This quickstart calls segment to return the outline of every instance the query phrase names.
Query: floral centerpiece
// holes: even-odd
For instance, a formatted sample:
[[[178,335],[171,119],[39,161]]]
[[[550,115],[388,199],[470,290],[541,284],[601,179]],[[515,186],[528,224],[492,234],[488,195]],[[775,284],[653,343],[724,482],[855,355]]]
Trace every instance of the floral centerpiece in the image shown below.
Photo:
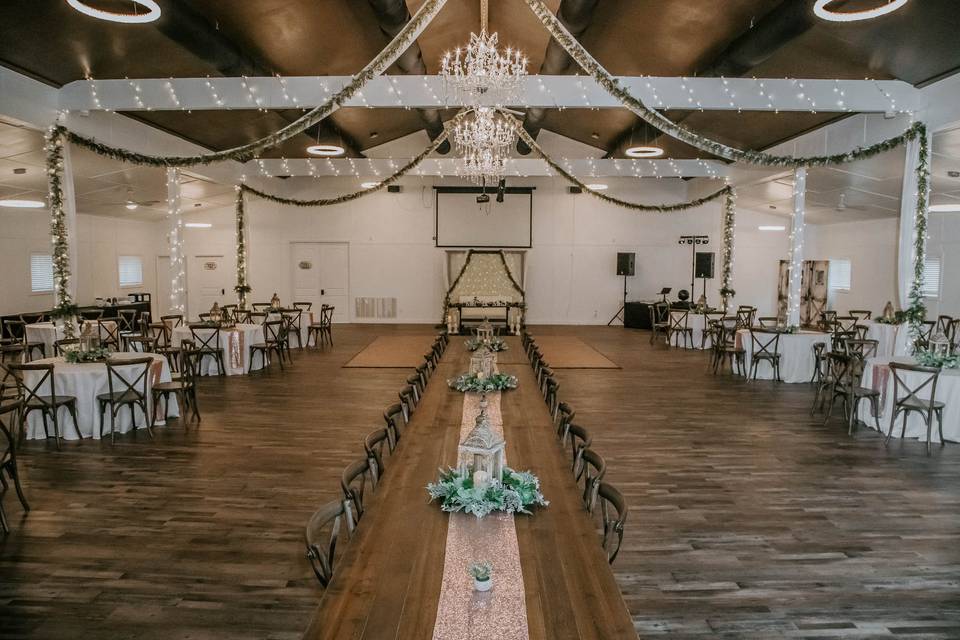
[[[897,310],[891,316],[884,315],[875,319],[875,322],[882,324],[895,325],[904,324],[907,320],[907,314],[903,311]]]
[[[960,355],[956,354],[949,354],[937,353],[931,350],[919,350],[915,355],[918,365],[929,367],[953,369],[960,368]]]
[[[504,467],[501,481],[494,478],[487,479],[481,486],[474,486],[472,468],[441,470],[438,481],[427,485],[427,490],[432,500],[439,500],[442,511],[473,513],[478,519],[495,511],[511,514],[519,513],[532,514],[528,507],[535,506],[547,506],[549,503],[541,493],[539,479],[529,471],[520,472]]]
[[[474,586],[476,590],[481,592],[488,591],[492,586],[492,578],[493,566],[489,561],[473,562],[467,567],[467,574],[474,578]]]
[[[448,381],[448,385],[452,388],[465,393],[470,392],[484,393],[496,391],[500,391],[517,388],[518,383],[517,377],[511,375],[496,373],[490,376],[484,377],[468,373],[464,373],[454,379]]]
[[[489,351],[496,352],[504,351],[508,349],[506,342],[502,338],[495,336],[492,338],[486,340],[474,337],[465,341],[465,345],[468,351],[474,352],[481,347],[486,347]]]
[[[102,347],[98,347],[88,350],[74,349],[66,350],[64,354],[65,361],[72,364],[83,363],[102,362],[108,359],[110,353],[109,349]]]

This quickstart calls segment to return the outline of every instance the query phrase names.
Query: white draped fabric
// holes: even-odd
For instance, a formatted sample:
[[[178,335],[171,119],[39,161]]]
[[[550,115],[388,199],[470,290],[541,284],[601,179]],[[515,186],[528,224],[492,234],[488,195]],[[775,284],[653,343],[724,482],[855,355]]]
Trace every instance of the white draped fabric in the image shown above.
[[[868,327],[867,338],[878,341],[877,357],[886,358],[909,355],[909,325],[894,325],[871,321],[861,322]]]
[[[106,365],[102,363],[66,363],[63,358],[47,358],[33,362],[43,364],[54,363],[54,383],[57,396],[74,396],[77,400],[78,425],[83,438],[100,439],[101,419],[109,433],[109,408],[102,417],[98,414],[96,395],[109,392],[108,375]],[[168,382],[172,379],[168,363],[164,356],[155,354],[117,352],[110,357],[118,360],[139,358],[151,355],[154,361],[149,376],[149,385],[159,382]],[[26,427],[26,438],[31,439],[45,439],[44,423],[40,411],[30,413]],[[77,440],[78,436],[67,408],[60,408],[58,415],[58,421],[62,437],[67,440]],[[133,429],[130,411],[124,407],[115,418],[115,433],[125,433]],[[24,380],[29,385],[37,384],[43,372],[26,371]],[[135,369],[131,367],[120,368],[120,374],[131,383],[136,377]],[[175,397],[170,397],[169,416],[179,416],[179,410]],[[138,430],[147,427],[145,418],[137,408],[136,415]],[[48,381],[40,390],[41,395],[49,395],[50,390]],[[52,423],[48,420],[50,436],[54,436]],[[163,425],[162,416],[158,416],[157,425]]]
[[[922,195],[926,206],[928,193],[918,194],[917,170],[921,145],[919,137],[915,137],[905,145],[905,165],[902,185],[898,248],[898,291],[900,307],[906,310],[910,305],[909,295],[914,276],[915,240],[916,232],[916,212],[918,195]],[[932,148],[932,136],[928,133],[928,148]]]
[[[786,320],[788,325],[800,326],[800,300],[802,280],[802,267],[804,259],[803,245],[804,241],[806,180],[807,173],[805,167],[798,167],[794,173],[793,210],[791,221],[790,244],[790,257],[789,262],[790,274],[788,296],[787,316]]]
[[[892,358],[879,357],[867,359],[861,386],[881,391],[881,395],[879,420],[881,428],[885,433],[889,428],[894,402],[894,379],[889,367]],[[945,441],[960,442],[960,369],[943,369],[938,380],[935,399],[946,404],[944,411],[943,430]],[[912,411],[907,419],[905,437],[926,440],[926,426],[920,414]],[[863,423],[872,428],[876,427],[869,402],[863,401],[858,409],[858,417]],[[910,385],[916,385],[924,379],[924,373],[906,372],[900,376]],[[893,432],[893,437],[899,437],[903,423],[903,413],[896,421]],[[910,356],[899,356],[892,359],[907,364],[915,364],[915,359]],[[934,421],[930,437],[933,442],[940,442],[936,421]],[[930,398],[930,391],[929,387],[919,393],[918,397],[925,400]],[[905,325],[902,332],[906,333],[908,329]]]

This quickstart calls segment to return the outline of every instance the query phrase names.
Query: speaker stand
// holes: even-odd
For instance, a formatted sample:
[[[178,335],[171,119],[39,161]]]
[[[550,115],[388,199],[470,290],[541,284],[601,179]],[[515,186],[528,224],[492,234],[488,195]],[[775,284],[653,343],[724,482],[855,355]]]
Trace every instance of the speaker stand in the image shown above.
[[[608,326],[612,325],[618,319],[625,324],[625,306],[627,294],[627,276],[625,275],[622,277],[624,278],[623,301],[621,306],[617,312],[608,322],[607,325]]]

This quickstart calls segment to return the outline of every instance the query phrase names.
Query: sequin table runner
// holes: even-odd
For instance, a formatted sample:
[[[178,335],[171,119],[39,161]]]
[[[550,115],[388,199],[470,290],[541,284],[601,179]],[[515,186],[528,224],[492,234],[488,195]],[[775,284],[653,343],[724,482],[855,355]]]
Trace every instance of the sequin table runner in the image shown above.
[[[480,519],[471,514],[452,513],[449,520],[441,591],[433,636],[434,640],[525,640],[529,638],[525,596],[516,531],[512,514],[494,513]],[[493,588],[486,592],[475,592],[472,578],[466,571],[471,562],[490,561],[493,565]],[[463,440],[473,427],[480,410],[480,394],[465,393],[459,442]],[[501,393],[487,393],[487,412],[492,428],[502,435]]]

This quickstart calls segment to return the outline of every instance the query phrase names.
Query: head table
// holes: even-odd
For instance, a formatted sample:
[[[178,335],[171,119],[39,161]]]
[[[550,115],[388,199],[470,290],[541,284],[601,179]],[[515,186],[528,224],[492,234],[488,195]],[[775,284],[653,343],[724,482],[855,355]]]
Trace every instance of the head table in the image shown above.
[[[252,363],[250,357],[250,345],[264,342],[264,327],[259,324],[238,324],[233,327],[220,329],[220,346],[222,353],[224,369],[227,375],[240,375],[263,368],[264,364],[259,355]],[[193,335],[189,326],[184,325],[172,329],[172,342],[173,346],[179,346],[183,340],[193,340]],[[200,375],[218,375],[217,363],[210,357],[204,357],[201,362]],[[214,328],[196,328],[197,335],[205,339],[210,339]],[[198,340],[197,347],[203,346]]]
[[[893,358],[887,357],[867,358],[861,385],[881,392],[879,423],[885,434],[889,427],[894,403],[894,379],[889,366],[892,361],[907,364],[916,364],[916,360],[910,356],[898,356]],[[942,369],[938,381],[935,400],[946,403],[943,418],[943,433],[946,441],[960,442],[960,369]],[[919,413],[910,412],[906,425],[905,437],[926,440],[926,425]],[[869,403],[863,401],[858,409],[858,418],[873,429],[875,423]],[[902,372],[901,376],[909,385],[916,386],[928,375],[921,372]],[[894,425],[893,436],[899,438],[903,422],[903,413]],[[941,441],[935,419],[930,437],[933,442]],[[930,398],[929,386],[919,393],[918,397],[925,400]],[[901,393],[905,392],[901,386]]]
[[[509,531],[501,528],[504,519],[494,513],[479,521],[472,515],[443,513],[437,503],[429,503],[424,486],[437,479],[437,468],[455,464],[463,426],[476,411],[471,398],[446,387],[445,380],[469,370],[469,355],[460,340],[451,340],[394,454],[385,461],[385,473],[375,492],[364,497],[364,514],[336,567],[304,638],[311,639],[432,638],[436,640],[467,640],[471,638],[636,640],[637,635],[601,545],[600,536],[586,512],[571,472],[569,456],[555,439],[553,423],[517,337],[506,338],[510,350],[499,353],[499,369],[520,379],[518,389],[503,393],[497,406],[491,400],[491,411],[506,438],[506,455],[512,469],[533,471],[540,479],[542,492],[551,503],[529,515],[516,515]],[[465,567],[469,561],[488,560],[494,564],[492,591],[475,593]],[[487,533],[509,533],[500,544],[483,546]],[[467,550],[466,556],[450,555],[451,549]],[[467,542],[484,547],[465,549]]]
[[[788,383],[809,383],[814,376],[816,364],[814,353],[814,345],[819,342],[825,343],[827,353],[831,347],[831,334],[809,330],[801,330],[796,333],[781,333],[779,345],[780,361],[780,372],[782,381]],[[753,346],[749,330],[742,329],[737,332],[737,342],[745,351],[744,359],[746,374],[750,375],[753,352]],[[773,368],[768,360],[758,362],[757,379],[773,379],[774,374]],[[762,345],[771,334],[758,334]]]
[[[85,438],[100,439],[101,423],[109,425],[109,414],[105,411],[104,416],[99,416],[96,395],[109,392],[107,366],[103,363],[68,363],[61,357],[36,360],[33,364],[54,364],[54,382],[58,396],[75,396],[77,400],[77,409],[80,433]],[[154,359],[148,378],[148,394],[151,385],[158,382],[168,382],[172,379],[168,363],[164,355],[124,352],[116,352],[110,356],[117,360],[142,358],[148,355]],[[25,436],[29,439],[45,439],[42,412],[34,411],[28,417]],[[72,420],[66,408],[61,407],[57,417],[62,437],[68,440],[79,439]],[[133,429],[130,411],[126,407],[117,414],[115,428],[116,433],[125,433]],[[129,383],[136,379],[136,371],[133,366],[119,368],[120,373]],[[26,384],[36,384],[44,372],[24,371]],[[172,416],[179,416],[179,409],[175,400],[171,398],[168,413]],[[137,408],[137,429],[145,428],[147,424]],[[41,388],[41,395],[49,395],[49,382]],[[51,423],[49,435],[53,435]],[[157,425],[165,424],[159,419]]]

